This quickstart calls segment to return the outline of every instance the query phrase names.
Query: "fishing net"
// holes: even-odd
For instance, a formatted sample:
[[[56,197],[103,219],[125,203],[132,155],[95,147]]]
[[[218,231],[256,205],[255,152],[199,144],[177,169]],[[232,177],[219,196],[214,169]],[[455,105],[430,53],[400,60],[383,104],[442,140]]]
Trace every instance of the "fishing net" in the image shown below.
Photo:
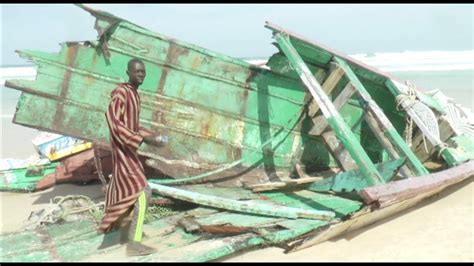
[[[448,103],[445,107],[447,114],[446,116],[448,121],[457,135],[465,134],[474,139],[474,124],[472,120],[471,122],[469,111],[464,109],[459,105],[452,103]]]
[[[63,222],[68,222],[80,220],[88,220],[96,222],[98,224],[104,215],[104,202],[94,203],[89,197],[82,195],[70,195],[66,196],[60,196],[53,198],[47,208],[37,211],[32,211],[25,224],[22,229],[34,229],[40,226],[47,226]],[[148,207],[145,217],[145,224],[173,214],[178,213],[170,206],[166,206],[167,204],[157,204]]]

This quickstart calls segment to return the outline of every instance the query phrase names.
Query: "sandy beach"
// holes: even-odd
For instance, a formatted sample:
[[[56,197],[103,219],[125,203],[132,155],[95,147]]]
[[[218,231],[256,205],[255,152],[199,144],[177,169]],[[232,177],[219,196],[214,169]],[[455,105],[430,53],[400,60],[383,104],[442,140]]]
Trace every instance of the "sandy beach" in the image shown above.
[[[22,5],[1,3],[3,40],[0,70],[0,189],[0,206],[0,265],[8,260],[61,262],[206,261],[223,255],[216,262],[474,262],[474,95],[474,5],[317,4],[227,5],[126,4]],[[110,185],[113,200],[112,209],[120,210],[142,180],[135,163],[121,157],[125,148],[145,157],[145,177],[152,179],[172,177],[179,180],[159,180],[157,184],[185,185],[167,195],[164,187],[153,187],[164,196],[146,203],[155,206],[146,213],[138,212],[140,231],[144,219],[142,244],[154,246],[159,252],[149,257],[126,257],[126,241],[120,241],[120,231],[110,230],[106,236],[98,235],[95,228],[102,212],[95,207],[104,202],[103,176],[128,177],[127,182]],[[138,145],[141,126],[170,140],[156,144],[147,137]],[[65,201],[62,210],[56,198],[76,195],[89,197],[96,205]],[[107,141],[116,143],[113,157],[98,151]],[[428,175],[469,161],[469,165],[438,175]],[[70,156],[86,146],[71,138],[92,143],[94,149]],[[42,136],[42,130],[68,137],[55,139]],[[113,89],[128,81],[133,86],[125,92]],[[11,192],[35,188],[51,187],[37,192]],[[339,233],[343,234],[313,246],[306,246]],[[285,248],[307,247],[287,254]],[[139,229],[130,239],[138,242]],[[445,188],[450,181],[465,180]],[[217,188],[221,185],[239,189]],[[231,253],[249,246],[253,248]]]
[[[463,262],[474,261],[474,214],[473,210],[474,196],[474,176],[460,183],[448,188],[414,207],[396,215],[367,227],[294,253],[285,254],[281,248],[271,247],[251,250],[220,259],[221,262],[284,262],[336,261],[375,262],[397,261],[404,262],[410,261],[419,262]],[[57,196],[76,194],[86,195],[97,202],[103,200],[103,195],[98,184],[86,185],[62,184],[41,192],[29,193],[23,193],[1,192],[1,233],[6,233],[20,230],[30,213],[47,207],[51,199]],[[127,259],[120,248],[113,256],[107,254],[91,257],[87,261],[123,261]]]

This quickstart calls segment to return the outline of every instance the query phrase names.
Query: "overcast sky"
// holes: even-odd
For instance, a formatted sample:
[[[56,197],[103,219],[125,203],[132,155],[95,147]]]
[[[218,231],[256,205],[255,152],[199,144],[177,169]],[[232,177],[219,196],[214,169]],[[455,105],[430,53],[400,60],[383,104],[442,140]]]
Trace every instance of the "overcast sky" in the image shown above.
[[[89,4],[88,6],[108,12],[156,32],[234,57],[267,57],[277,50],[272,46],[271,31],[263,27],[266,21],[270,21],[302,35],[348,54],[360,53],[441,50],[473,50],[474,5],[470,4],[444,5],[440,4],[421,4],[417,5],[359,4],[352,5],[344,4],[213,4]],[[56,52],[60,51],[59,43],[69,41],[96,40],[96,33],[93,28],[94,18],[83,10],[71,4],[23,4],[19,5],[1,4],[2,38],[2,65],[23,65],[29,62],[20,58],[14,53],[14,49],[29,49]]]

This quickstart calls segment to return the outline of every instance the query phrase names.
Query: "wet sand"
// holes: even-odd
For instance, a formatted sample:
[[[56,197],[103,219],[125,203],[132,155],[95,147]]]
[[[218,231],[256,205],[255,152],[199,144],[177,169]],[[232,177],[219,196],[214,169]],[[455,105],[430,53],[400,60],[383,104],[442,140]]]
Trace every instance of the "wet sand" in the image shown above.
[[[474,193],[473,176],[463,182],[441,192],[414,207],[396,215],[367,227],[294,253],[284,254],[283,249],[272,247],[253,250],[241,253],[218,260],[224,262],[274,262],[347,261],[384,262],[388,261],[441,262],[462,262],[473,261],[474,257],[473,243],[474,219],[473,205],[474,201]],[[5,233],[19,230],[28,217],[31,211],[37,210],[47,207],[52,197],[79,194],[85,195],[96,201],[102,200],[103,196],[99,185],[89,185],[85,186],[68,184],[63,184],[41,192],[29,193],[0,192],[1,204],[1,232]],[[126,256],[109,256],[105,254],[89,258],[88,261],[126,261]]]

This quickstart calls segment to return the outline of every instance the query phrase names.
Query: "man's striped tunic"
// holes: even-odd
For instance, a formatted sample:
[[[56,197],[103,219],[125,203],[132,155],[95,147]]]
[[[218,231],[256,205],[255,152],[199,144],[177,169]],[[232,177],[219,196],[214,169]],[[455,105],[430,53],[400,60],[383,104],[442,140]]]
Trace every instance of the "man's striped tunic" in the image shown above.
[[[105,209],[105,215],[98,230],[101,233],[106,233],[112,229],[114,224],[121,215],[133,209],[133,205],[147,185],[144,169],[140,161],[136,152],[143,138],[139,133],[139,122],[140,98],[136,89],[129,83],[121,83],[111,94],[111,101],[106,112],[106,116],[110,132],[110,137],[112,149],[113,170],[111,179],[106,192]],[[131,219],[129,214],[125,219],[126,221]]]

